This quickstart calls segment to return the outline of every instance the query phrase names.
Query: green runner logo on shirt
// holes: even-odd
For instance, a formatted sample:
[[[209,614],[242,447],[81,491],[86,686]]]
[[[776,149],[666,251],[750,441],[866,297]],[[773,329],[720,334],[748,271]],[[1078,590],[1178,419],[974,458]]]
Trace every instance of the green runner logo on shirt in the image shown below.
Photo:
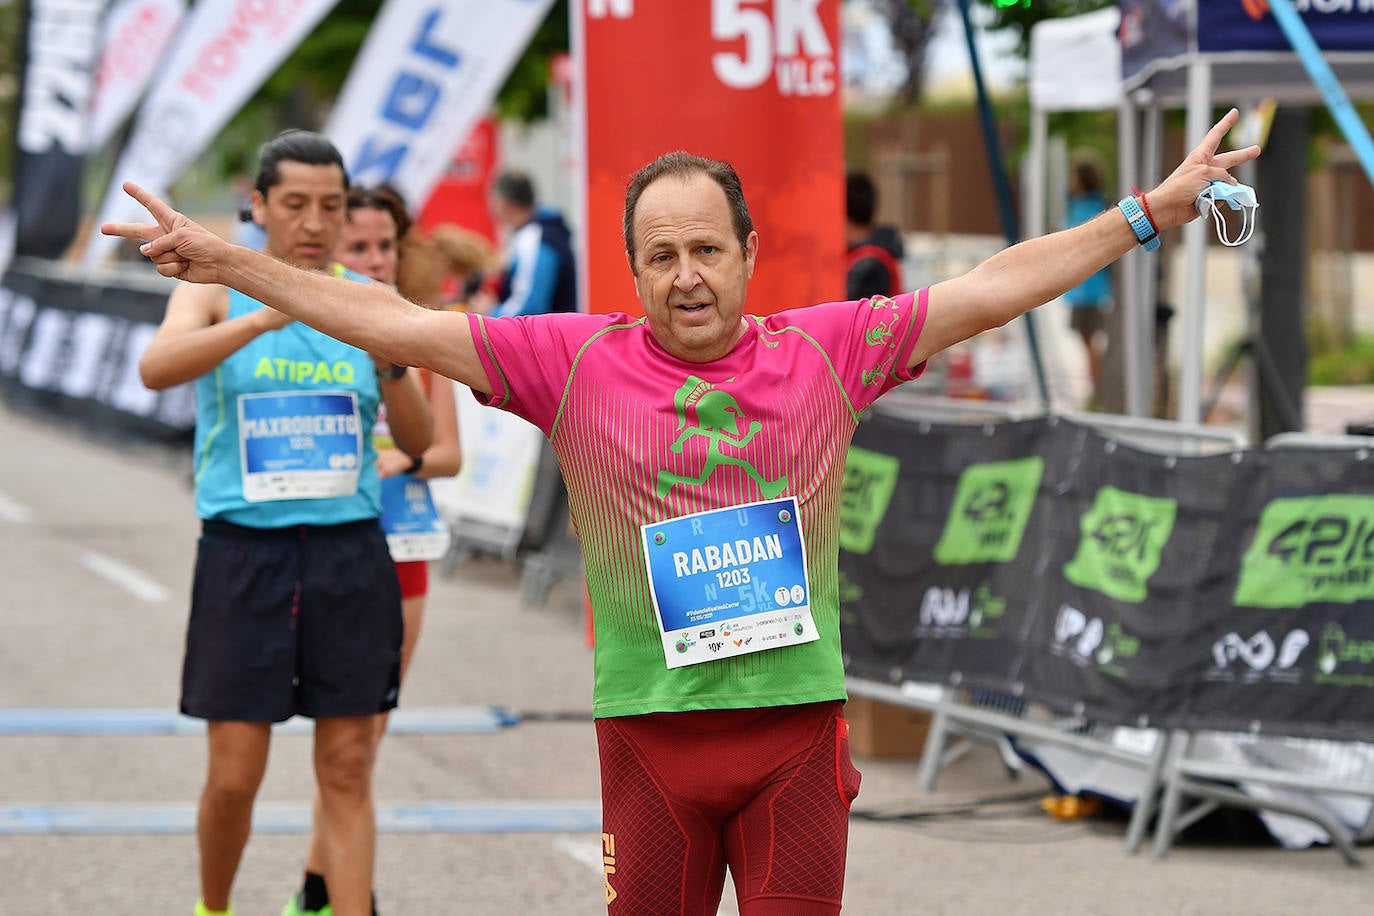
[[[876,296],[868,300],[869,307],[874,311],[887,311],[891,313],[880,317],[865,333],[865,341],[868,346],[879,350],[875,355],[877,362],[872,368],[864,370],[861,377],[864,386],[879,385],[886,379],[893,370],[899,342],[896,336],[896,326],[902,314],[896,302],[886,297]]]
[[[1099,489],[1092,509],[1080,520],[1081,535],[1076,555],[1064,568],[1065,577],[1075,585],[1098,591],[1120,601],[1141,602],[1147,598],[1147,582],[1159,567],[1162,551],[1170,536],[1177,512],[1176,500],[1127,492],[1108,486]]]
[[[885,515],[897,482],[900,466],[898,458],[851,445],[846,459],[840,502],[840,545],[842,549],[857,554],[867,554],[872,548],[877,528]]]
[[[746,419],[736,399],[728,393],[695,376],[689,376],[675,394],[674,403],[678,418],[679,436],[670,447],[672,454],[681,454],[687,441],[701,436],[707,439],[707,454],[705,464],[699,477],[691,477],[662,470],[657,474],[657,495],[664,498],[679,484],[701,486],[709,480],[718,468],[724,465],[739,467],[757,484],[765,499],[771,499],[782,494],[789,484],[786,475],[770,482],[747,459],[723,452],[724,447],[732,451],[743,450],[763,427],[758,420],[749,421],[745,432],[740,432],[740,422]],[[689,409],[695,414],[696,425],[688,426]]]
[[[1374,496],[1330,495],[1273,499],[1263,510],[1253,540],[1242,562],[1234,602],[1242,606],[1268,608],[1298,608],[1314,602],[1353,603],[1374,598]]]
[[[1032,511],[1044,469],[1043,458],[1033,457],[1019,460],[971,465],[960,476],[950,514],[933,554],[936,562],[943,565],[1012,561],[1017,554]]]

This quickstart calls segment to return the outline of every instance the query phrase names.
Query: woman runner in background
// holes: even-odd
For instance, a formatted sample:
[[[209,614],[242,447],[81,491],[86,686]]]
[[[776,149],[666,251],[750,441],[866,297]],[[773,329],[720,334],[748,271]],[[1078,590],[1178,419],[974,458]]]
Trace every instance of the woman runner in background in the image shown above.
[[[394,287],[411,300],[430,307],[438,307],[443,265],[424,240],[410,232],[411,220],[399,195],[385,185],[369,188],[353,187],[347,196],[347,215],[333,258],[342,267]],[[402,474],[421,480],[455,475],[462,465],[452,381],[421,370],[411,370],[426,393],[434,420],[431,446],[415,458],[396,448],[382,411],[374,431],[378,477],[383,480]],[[403,681],[420,631],[428,587],[428,560],[396,560],[395,567],[400,584],[404,625],[400,674]],[[283,916],[306,916],[331,912],[324,876],[328,868],[318,834],[312,831],[303,886],[283,910]],[[378,715],[375,742],[380,742],[389,716]],[[317,797],[315,823],[319,823]]]

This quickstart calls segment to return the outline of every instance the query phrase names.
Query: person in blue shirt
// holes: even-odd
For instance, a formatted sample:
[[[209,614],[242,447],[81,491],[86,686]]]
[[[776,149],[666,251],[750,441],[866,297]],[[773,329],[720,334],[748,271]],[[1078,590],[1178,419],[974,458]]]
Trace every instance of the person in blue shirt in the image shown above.
[[[508,265],[499,277],[495,290],[482,290],[472,298],[472,306],[475,311],[499,317],[578,311],[575,266],[569,230],[561,215],[551,208],[537,205],[533,183],[526,174],[508,170],[497,177],[492,190],[492,212],[509,234],[507,249]]]
[[[1070,307],[1070,325],[1083,341],[1087,354],[1094,401],[1100,399],[1101,369],[1105,342],[1105,314],[1112,304],[1112,288],[1109,270],[1105,268],[1088,277],[1083,283],[1067,291],[1063,297]],[[1064,228],[1070,228],[1087,222],[1108,208],[1109,204],[1103,193],[1102,170],[1093,159],[1085,156],[1077,159],[1072,167]]]
[[[141,379],[153,390],[193,381],[196,399],[195,502],[202,524],[193,583],[179,706],[184,714],[207,721],[208,761],[197,821],[201,894],[196,916],[230,914],[230,890],[251,829],[253,804],[268,760],[272,724],[299,715],[314,718],[314,763],[333,912],[339,916],[370,914],[375,834],[371,788],[377,717],[397,704],[402,653],[402,612],[398,580],[379,520],[381,501],[372,430],[383,403],[397,447],[415,457],[431,443],[433,418],[412,372],[331,338],[227,286],[180,284],[170,295],[164,319],[140,361]],[[296,267],[370,283],[332,260],[346,214],[348,178],[338,151],[319,134],[289,130],[263,146],[252,204],[254,220],[267,232],[264,253]]]

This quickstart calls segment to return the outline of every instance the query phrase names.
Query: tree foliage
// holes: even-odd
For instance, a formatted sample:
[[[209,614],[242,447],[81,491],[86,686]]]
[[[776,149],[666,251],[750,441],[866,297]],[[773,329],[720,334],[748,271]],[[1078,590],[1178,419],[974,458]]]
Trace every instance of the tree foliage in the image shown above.
[[[935,35],[940,14],[948,5],[951,0],[874,0],[874,7],[886,20],[894,47],[906,61],[907,79],[897,94],[902,105],[914,106],[920,99],[924,84],[926,51]]]
[[[15,134],[18,111],[19,65],[23,56],[19,37],[20,3],[15,0],[0,0],[0,204],[7,200],[17,140]]]

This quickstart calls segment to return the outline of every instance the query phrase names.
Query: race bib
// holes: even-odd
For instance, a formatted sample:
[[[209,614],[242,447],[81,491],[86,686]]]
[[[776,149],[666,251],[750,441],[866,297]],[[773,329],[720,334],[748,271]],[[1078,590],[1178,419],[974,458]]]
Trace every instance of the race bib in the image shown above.
[[[657,615],[668,669],[813,641],[819,638],[811,615],[805,551],[795,497],[785,498],[694,514],[643,526],[641,532],[654,607]]]
[[[397,561],[438,560],[447,554],[451,539],[450,530],[437,511],[427,482],[403,474],[381,480],[381,524],[386,536],[392,558]]]
[[[240,395],[237,402],[244,498],[250,502],[347,496],[355,494],[362,461],[363,441],[356,396],[353,392],[291,392]]]

